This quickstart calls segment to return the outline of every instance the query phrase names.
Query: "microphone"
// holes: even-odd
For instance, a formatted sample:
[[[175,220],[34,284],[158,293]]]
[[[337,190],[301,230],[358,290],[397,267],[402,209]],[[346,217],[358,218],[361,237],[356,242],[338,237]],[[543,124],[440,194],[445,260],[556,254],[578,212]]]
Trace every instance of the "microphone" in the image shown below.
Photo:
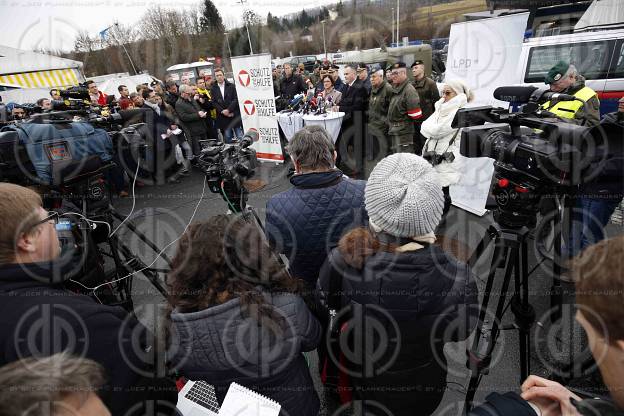
[[[532,98],[533,93],[538,89],[532,86],[503,86],[495,89],[493,95],[497,99],[503,101],[515,103],[525,103],[529,102]]]
[[[289,101],[288,106],[293,111],[300,105],[304,98],[303,94],[297,94],[293,99]]]
[[[553,101],[553,102],[581,100],[576,97],[572,95],[555,92],[548,90],[537,90],[533,95],[535,101],[542,102]]]

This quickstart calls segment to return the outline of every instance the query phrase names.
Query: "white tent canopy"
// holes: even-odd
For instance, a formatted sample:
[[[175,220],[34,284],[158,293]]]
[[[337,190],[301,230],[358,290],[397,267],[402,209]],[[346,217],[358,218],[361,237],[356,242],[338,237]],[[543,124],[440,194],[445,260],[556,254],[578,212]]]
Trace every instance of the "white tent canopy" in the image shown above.
[[[65,87],[78,84],[84,80],[82,73],[82,62],[72,60],[30,51],[26,51],[0,45],[0,85],[15,88],[44,88]]]
[[[624,1],[620,0],[594,0],[592,3],[574,27],[574,32],[624,28]]]
[[[82,69],[83,65],[82,62],[50,55],[29,51],[22,50],[0,45],[0,75],[40,71],[55,69],[70,69],[77,68]]]

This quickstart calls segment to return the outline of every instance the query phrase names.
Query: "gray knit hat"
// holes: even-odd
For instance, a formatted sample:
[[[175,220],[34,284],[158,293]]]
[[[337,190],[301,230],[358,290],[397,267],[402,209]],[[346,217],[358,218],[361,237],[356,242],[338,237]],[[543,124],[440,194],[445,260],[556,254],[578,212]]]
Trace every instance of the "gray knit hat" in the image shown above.
[[[365,204],[370,220],[373,224],[389,234],[400,237],[414,237],[424,235],[434,231],[440,221],[443,210],[444,200],[442,188],[438,181],[436,172],[429,163],[419,156],[407,153],[397,153],[389,156],[380,161],[373,170],[368,180],[365,191]]]

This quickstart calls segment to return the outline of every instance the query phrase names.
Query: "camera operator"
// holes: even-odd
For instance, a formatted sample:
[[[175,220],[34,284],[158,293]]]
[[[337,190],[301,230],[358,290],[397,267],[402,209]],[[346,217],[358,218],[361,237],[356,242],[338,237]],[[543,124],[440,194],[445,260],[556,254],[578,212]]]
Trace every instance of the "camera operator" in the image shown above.
[[[433,165],[438,174],[444,193],[444,206],[443,217],[447,213],[451,205],[449,186],[457,183],[460,179],[462,166],[459,162],[459,146],[460,142],[459,129],[453,128],[451,125],[457,111],[473,99],[473,92],[460,80],[452,80],[445,83],[442,90],[442,98],[435,103],[435,112],[422,123],[420,133],[426,139],[422,156]]]
[[[52,100],[57,101],[62,101],[63,99],[61,95],[60,96],[60,91],[57,89],[51,89],[49,93],[51,97]]]
[[[98,90],[97,84],[94,81],[90,80],[85,82],[85,84],[88,89],[90,97],[92,103],[96,105],[103,106],[107,105],[107,95],[102,92]]]
[[[590,398],[582,398],[558,383],[532,375],[521,385],[521,395],[511,392],[504,394],[492,393],[488,395],[484,404],[470,412],[469,416],[523,415],[610,416],[624,415],[624,391],[621,387],[624,380],[624,293],[621,289],[624,285],[624,271],[622,267],[624,256],[624,236],[618,236],[590,247],[574,260],[573,268],[576,276],[576,300],[579,307],[576,313],[576,319],[586,332],[589,344],[604,381],[612,396],[613,401]]]
[[[585,85],[585,78],[579,74],[575,66],[571,65],[564,61],[559,61],[556,65],[551,68],[545,77],[545,83],[550,85],[550,90],[554,92],[570,95],[572,95],[580,100],[554,102],[549,101],[543,104],[542,108],[564,121],[584,126],[594,126],[599,124],[600,118],[600,103],[595,91]]]
[[[68,269],[59,262],[60,246],[56,228],[59,214],[46,211],[42,206],[41,197],[30,189],[10,183],[0,183],[0,218],[4,219],[0,232],[0,340],[0,366],[31,356],[41,358],[61,352],[93,360],[103,366],[108,371],[108,381],[101,397],[113,415],[122,415],[146,400],[158,400],[176,404],[177,395],[173,381],[154,375],[152,354],[147,353],[155,346],[150,342],[146,329],[122,308],[103,305],[89,297],[66,290],[63,285]]]

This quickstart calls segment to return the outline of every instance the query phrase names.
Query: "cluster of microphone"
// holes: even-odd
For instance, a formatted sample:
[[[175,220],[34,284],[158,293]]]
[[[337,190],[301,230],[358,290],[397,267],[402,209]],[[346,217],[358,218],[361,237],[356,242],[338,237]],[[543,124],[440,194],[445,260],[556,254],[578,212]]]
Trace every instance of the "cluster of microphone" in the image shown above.
[[[291,112],[297,112],[306,115],[311,114],[316,115],[325,114],[332,106],[332,97],[327,97],[326,100],[320,92],[316,97],[313,90],[309,90],[306,94],[301,93],[294,96],[292,100],[289,101],[286,111]]]

